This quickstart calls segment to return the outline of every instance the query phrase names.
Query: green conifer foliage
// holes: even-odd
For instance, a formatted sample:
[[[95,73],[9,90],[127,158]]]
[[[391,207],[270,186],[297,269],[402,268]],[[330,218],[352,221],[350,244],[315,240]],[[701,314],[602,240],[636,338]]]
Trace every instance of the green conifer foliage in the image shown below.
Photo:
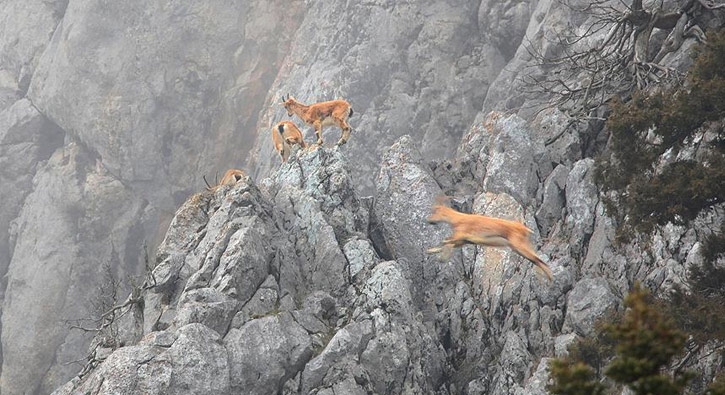
[[[649,394],[658,395],[680,394],[683,390],[685,385],[690,378],[690,374],[680,374],[673,378],[661,372],[675,356],[682,353],[686,338],[685,334],[678,330],[672,321],[660,313],[655,306],[647,302],[648,293],[638,286],[624,299],[627,310],[621,323],[612,325],[606,329],[618,343],[616,347],[617,356],[606,369],[605,374],[616,382],[628,385],[637,394],[645,395]]]
[[[715,380],[708,388],[706,395],[725,395],[725,373],[721,373],[721,374],[717,376]]]
[[[675,154],[684,146],[694,142],[711,121],[719,125],[725,121],[725,60],[725,33],[710,32],[708,44],[700,46],[686,84],[660,92],[634,92],[628,102],[614,100],[611,105],[612,111],[607,122],[611,135],[608,154],[597,159],[595,180],[604,192],[615,192],[614,198],[609,194],[605,200],[607,211],[621,221],[620,240],[634,231],[649,232],[656,225],[662,225],[668,222],[683,224],[693,219],[703,210],[725,201],[725,136],[721,126],[715,140],[701,146],[708,152],[705,158],[672,162],[658,168],[660,157],[667,152]]]
[[[547,389],[550,393],[560,395],[581,395],[585,394],[596,395],[604,394],[605,388],[601,383],[599,383],[593,369],[585,363],[572,361],[568,359],[556,359],[551,362],[550,367],[551,376],[556,378],[554,384],[548,386]]]
[[[615,383],[628,386],[638,395],[660,395],[681,394],[692,374],[686,372],[676,372],[674,377],[663,372],[676,356],[682,353],[687,336],[676,327],[672,320],[660,313],[658,306],[650,301],[650,297],[646,290],[637,285],[625,299],[625,313],[621,319],[610,324],[603,325],[601,330],[607,334],[598,338],[612,339],[615,343],[616,354],[605,369],[605,375]],[[555,383],[546,388],[553,394],[602,394],[607,389],[598,379],[593,368],[581,361],[575,360],[576,356],[573,352],[569,358],[553,360],[550,364],[550,373]]]

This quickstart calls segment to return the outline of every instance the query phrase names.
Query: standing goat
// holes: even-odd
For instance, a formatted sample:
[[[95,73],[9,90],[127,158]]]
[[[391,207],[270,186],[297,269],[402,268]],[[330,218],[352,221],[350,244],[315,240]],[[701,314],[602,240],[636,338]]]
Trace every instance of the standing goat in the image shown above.
[[[216,185],[212,187],[208,182],[204,175],[203,178],[207,186],[207,191],[216,191],[220,187],[224,185],[233,185],[239,181],[243,178],[247,176],[243,170],[235,169],[228,169],[220,181]]]
[[[449,253],[452,248],[460,247],[466,244],[476,244],[484,246],[501,247],[508,247],[530,261],[541,269],[550,281],[553,277],[549,266],[539,258],[533,248],[529,239],[531,230],[519,222],[473,214],[464,214],[445,206],[439,201],[433,207],[432,213],[427,219],[428,223],[436,224],[442,222],[450,224],[453,230],[453,234],[444,240],[441,247],[430,248],[426,251],[431,254],[441,252],[445,249]]]
[[[287,111],[289,116],[296,115],[306,123],[313,125],[317,138],[316,145],[323,145],[322,132],[323,125],[336,125],[342,129],[342,135],[336,145],[344,145],[348,140],[351,132],[351,128],[347,121],[353,114],[353,109],[349,102],[342,100],[336,100],[321,102],[310,105],[304,105],[288,95],[286,99],[282,96],[282,104]]]
[[[307,144],[304,141],[302,133],[294,123],[289,121],[282,121],[273,126],[272,131],[272,138],[275,148],[282,158],[283,163],[289,158],[291,146],[296,144],[303,148],[307,148]]]

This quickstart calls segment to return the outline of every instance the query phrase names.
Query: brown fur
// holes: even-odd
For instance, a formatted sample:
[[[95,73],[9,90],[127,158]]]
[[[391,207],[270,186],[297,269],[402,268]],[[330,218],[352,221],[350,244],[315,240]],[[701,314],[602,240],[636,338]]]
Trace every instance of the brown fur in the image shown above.
[[[529,239],[531,230],[519,222],[473,214],[462,213],[438,203],[433,206],[433,211],[427,220],[431,223],[445,222],[451,225],[454,233],[442,242],[442,247],[429,248],[428,253],[437,253],[443,251],[443,248],[451,248],[460,247],[466,244],[475,244],[496,247],[508,247],[533,263],[541,269],[550,281],[553,277],[549,266],[540,259],[534,250]]]
[[[212,187],[209,184],[204,177],[205,182],[207,186],[207,190],[212,191],[216,191],[220,187],[226,185],[233,185],[237,182],[248,175],[242,170],[234,169],[227,170],[219,183]]]
[[[282,158],[282,162],[286,162],[290,154],[290,147],[296,144],[303,148],[307,148],[307,144],[304,141],[302,133],[294,123],[289,121],[283,121],[276,124],[272,129],[272,138],[275,148]]]
[[[323,125],[336,125],[342,129],[342,135],[336,145],[344,145],[348,140],[351,132],[351,128],[347,121],[353,112],[350,103],[344,100],[336,100],[321,102],[310,105],[305,105],[297,101],[293,97],[289,97],[281,102],[287,111],[289,116],[296,115],[308,124],[313,125],[317,138],[316,145],[323,145],[322,132]]]

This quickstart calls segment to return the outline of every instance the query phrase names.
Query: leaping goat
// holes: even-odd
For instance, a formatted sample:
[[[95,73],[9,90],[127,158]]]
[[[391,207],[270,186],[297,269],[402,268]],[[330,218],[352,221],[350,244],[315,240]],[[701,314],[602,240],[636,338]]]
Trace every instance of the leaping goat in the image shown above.
[[[497,247],[508,247],[528,260],[541,269],[550,281],[553,277],[549,266],[537,255],[532,246],[529,237],[532,231],[521,223],[482,215],[461,213],[446,206],[439,200],[433,206],[432,214],[427,218],[428,222],[434,224],[445,222],[451,225],[454,233],[442,242],[441,246],[428,249],[427,252],[431,254],[440,252],[468,244]]]

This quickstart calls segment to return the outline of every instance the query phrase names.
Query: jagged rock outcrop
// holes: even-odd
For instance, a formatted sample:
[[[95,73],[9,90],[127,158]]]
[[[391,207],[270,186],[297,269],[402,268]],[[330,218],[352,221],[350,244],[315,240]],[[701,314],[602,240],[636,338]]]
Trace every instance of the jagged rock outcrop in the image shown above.
[[[130,391],[130,382],[153,393],[176,393],[193,387],[177,375],[186,375],[192,357],[199,375],[207,375],[210,368],[224,371],[207,387],[196,389],[202,393],[324,393],[329,389],[362,393],[435,392],[443,385],[445,353],[434,332],[419,319],[410,281],[411,266],[394,261],[382,262],[367,235],[369,213],[358,197],[340,150],[319,149],[297,154],[259,189],[249,177],[232,186],[193,196],[178,210],[157,257],[158,263],[143,295],[143,315],[128,316],[144,322],[123,327],[144,327],[143,338],[137,339],[138,344],[116,350],[88,376],[68,384],[55,393]],[[172,352],[183,335],[187,342],[198,340],[200,344],[185,344],[192,350],[209,350],[208,354],[179,355]],[[219,347],[229,355],[221,361]],[[353,261],[358,269],[351,275]],[[205,330],[213,336],[200,336]]]
[[[255,1],[234,5],[220,0],[191,5],[178,1],[155,3],[132,1],[120,7],[96,0],[8,0],[0,11],[0,113],[9,120],[23,108],[33,108],[42,124],[28,124],[27,139],[32,142],[38,135],[40,150],[16,161],[23,169],[2,175],[2,196],[8,198],[0,215],[0,225],[20,222],[25,201],[34,189],[29,181],[48,165],[45,161],[56,148],[79,149],[99,171],[121,183],[131,200],[148,205],[135,227],[128,246],[121,238],[114,237],[116,252],[130,259],[119,264],[135,273],[143,270],[143,245],[153,250],[162,238],[174,210],[201,185],[201,175],[240,166],[251,149],[254,154],[248,163],[256,175],[268,175],[277,162],[268,145],[269,124],[282,117],[282,109],[274,104],[281,93],[291,92],[304,101],[346,96],[355,104],[354,126],[357,130],[347,148],[356,187],[372,193],[382,152],[400,135],[410,133],[426,157],[446,157],[457,147],[460,136],[481,108],[489,82],[495,78],[522,38],[535,3],[460,1],[448,4],[432,1],[405,4],[382,1],[354,4],[345,2]],[[45,257],[16,255],[13,247],[34,235],[6,232],[0,227],[0,275],[12,282],[8,266],[38,268],[50,261],[70,262],[74,258],[59,247]],[[321,255],[317,261],[339,268],[342,257],[357,256],[352,275],[370,270],[375,244],[363,238],[349,241],[340,251],[327,251],[331,261]],[[53,360],[57,350],[33,348],[19,341],[5,346],[30,350],[45,367],[68,362]],[[91,257],[95,247],[83,237],[71,238],[56,234],[80,253]],[[35,389],[47,373],[33,368],[38,376],[13,385],[8,377],[0,377],[5,384]],[[72,198],[54,190],[56,198],[46,202],[57,211]],[[48,313],[39,294],[29,313],[38,316]],[[62,232],[74,226],[71,217],[57,228],[43,227],[46,233]],[[338,292],[342,277],[332,278],[326,289]],[[92,278],[80,284],[68,283],[72,287],[97,287]],[[16,331],[15,323],[2,319],[2,330]],[[73,360],[83,357],[85,347],[78,347]],[[79,310],[62,319],[76,319],[84,314]],[[71,376],[53,374],[56,384]],[[17,361],[3,361],[10,371]],[[101,225],[114,228],[114,218]],[[319,242],[331,239],[329,231]],[[78,301],[81,310],[90,305]]]
[[[116,388],[119,394],[132,393],[128,381],[150,393],[178,393],[192,389],[201,393],[365,394],[429,393],[508,394],[545,393],[548,357],[562,354],[576,337],[592,334],[593,322],[621,304],[622,291],[645,269],[648,278],[682,274],[665,270],[674,256],[617,277],[600,261],[585,263],[595,251],[619,254],[610,242],[588,248],[604,218],[587,175],[592,163],[587,158],[574,163],[571,171],[546,170],[564,185],[545,189],[546,179],[539,179],[532,193],[526,184],[512,184],[523,202],[470,174],[529,174],[551,165],[546,154],[533,161],[513,161],[503,155],[530,131],[516,115],[493,114],[485,125],[473,127],[453,160],[427,168],[412,138],[404,136],[386,151],[378,180],[378,193],[373,202],[358,197],[343,149],[316,148],[298,151],[269,178],[256,183],[248,177],[231,186],[195,195],[178,210],[157,257],[157,265],[142,296],[144,313],[128,317],[144,322],[124,326],[145,328],[129,345],[111,351],[92,372],[57,389],[56,394],[100,393]],[[423,253],[447,232],[423,221],[435,196],[444,192],[457,194],[450,203],[481,214],[519,219],[533,228],[533,240],[552,268],[554,279],[551,283],[528,262],[508,249],[464,247],[444,262]],[[538,195],[544,201],[565,195],[558,215],[547,216],[550,238],[543,240],[536,219]],[[663,233],[660,254],[680,253],[693,247],[692,241],[671,228]],[[211,368],[220,372],[205,384],[187,382],[188,373],[207,378]],[[183,338],[190,353],[174,354],[176,343]],[[614,261],[628,262],[628,256],[615,256]],[[436,177],[445,168],[449,177]]]
[[[378,195],[371,207],[358,198],[343,153],[337,149],[314,149],[297,153],[270,178],[262,181],[260,190],[249,177],[232,186],[193,196],[177,213],[159,253],[153,276],[154,286],[144,293],[144,338],[138,345],[152,348],[152,354],[165,352],[157,345],[144,339],[175,338],[181,330],[200,324],[218,334],[229,355],[227,368],[206,358],[202,365],[228,369],[218,377],[229,377],[229,383],[220,386],[220,391],[262,393],[327,393],[333,391],[388,393],[476,393],[521,391],[535,361],[552,350],[554,336],[563,323],[562,303],[570,281],[565,271],[555,267],[556,283],[548,288],[525,261],[509,251],[465,249],[448,263],[424,255],[424,248],[441,240],[446,231],[424,223],[433,198],[441,192],[432,172],[425,167],[411,137],[404,136],[388,150],[380,174]],[[113,373],[124,369],[107,366],[118,363],[136,363],[117,356],[121,347],[85,378],[68,385],[56,393],[97,392],[98,382],[110,389],[128,377]],[[529,219],[518,202],[504,193],[483,192],[474,200],[473,211]],[[504,121],[492,125],[492,134],[514,135],[526,132],[516,120]],[[169,380],[158,391],[178,392],[181,384]],[[183,361],[171,365],[171,378],[182,373]],[[378,240],[369,239],[375,223],[381,227]],[[383,261],[376,251],[387,251],[394,260]],[[501,150],[501,145],[492,144],[480,149]],[[144,383],[150,378],[134,377]],[[353,261],[358,269],[352,274]]]

